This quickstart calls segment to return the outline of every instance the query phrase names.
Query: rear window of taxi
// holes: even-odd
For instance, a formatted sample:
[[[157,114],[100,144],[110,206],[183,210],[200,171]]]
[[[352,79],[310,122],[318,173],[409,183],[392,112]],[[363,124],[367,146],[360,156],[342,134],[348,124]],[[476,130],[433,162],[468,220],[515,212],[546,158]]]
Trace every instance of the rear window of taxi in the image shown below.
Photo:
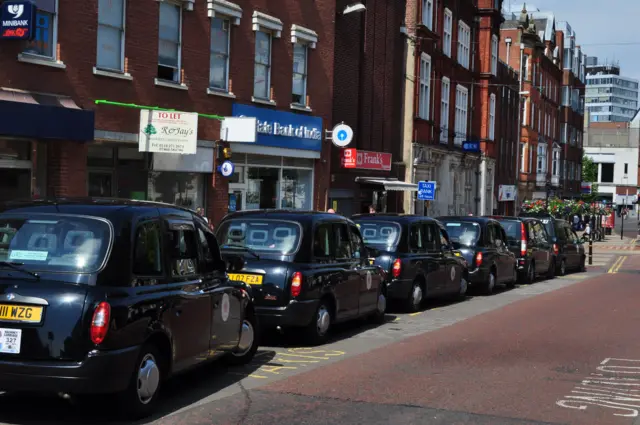
[[[220,244],[223,249],[227,246],[245,248],[256,251],[289,255],[294,254],[298,249],[302,232],[300,224],[291,221],[264,219],[232,219],[221,224],[218,230],[217,235]]]

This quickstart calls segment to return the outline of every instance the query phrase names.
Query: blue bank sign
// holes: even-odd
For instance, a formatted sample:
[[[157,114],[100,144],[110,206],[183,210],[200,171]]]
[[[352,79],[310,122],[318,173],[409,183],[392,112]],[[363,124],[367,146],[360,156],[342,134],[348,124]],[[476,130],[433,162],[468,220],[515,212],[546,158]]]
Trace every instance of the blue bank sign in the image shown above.
[[[32,40],[34,36],[34,32],[36,13],[36,9],[34,4],[28,1],[4,1],[1,6],[0,21],[0,39]]]
[[[255,117],[257,121],[257,136],[256,144],[266,146],[282,148],[321,151],[322,143],[322,118],[306,115],[280,111],[243,104],[233,103],[232,116],[237,117]]]

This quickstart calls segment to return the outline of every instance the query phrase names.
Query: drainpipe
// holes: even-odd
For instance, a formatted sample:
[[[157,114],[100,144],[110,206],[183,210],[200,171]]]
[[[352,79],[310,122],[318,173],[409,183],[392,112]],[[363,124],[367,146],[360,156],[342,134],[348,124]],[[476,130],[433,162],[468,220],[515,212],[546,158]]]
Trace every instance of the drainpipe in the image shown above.
[[[519,193],[518,187],[520,168],[521,143],[522,121],[522,94],[524,65],[523,61],[524,57],[524,43],[520,43],[519,85],[518,94],[518,120],[516,128],[517,128],[516,158],[515,176],[514,180],[515,190],[515,194],[513,215],[517,216],[518,211]]]
[[[472,75],[475,75],[475,63],[477,38],[478,29],[480,21],[480,17],[475,17],[471,40],[472,51],[471,52],[471,65]],[[470,95],[470,101],[467,128],[467,133],[469,134],[473,124],[473,115],[475,111],[474,99],[475,85],[475,78],[472,76],[471,80]],[[479,186],[479,171],[476,169],[476,190],[475,203],[476,215],[482,215],[480,207],[481,205],[482,190]],[[482,152],[481,154],[480,153],[482,159]]]

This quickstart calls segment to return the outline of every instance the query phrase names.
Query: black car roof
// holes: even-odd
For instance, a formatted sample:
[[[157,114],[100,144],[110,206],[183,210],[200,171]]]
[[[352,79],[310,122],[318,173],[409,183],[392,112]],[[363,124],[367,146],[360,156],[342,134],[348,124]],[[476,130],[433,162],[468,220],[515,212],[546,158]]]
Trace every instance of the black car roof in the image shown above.
[[[481,223],[486,223],[498,221],[493,218],[489,217],[475,216],[443,216],[436,219],[443,221],[463,221]]]
[[[430,221],[437,222],[433,217],[422,216],[414,214],[388,213],[366,213],[364,214],[355,214],[350,218],[355,221],[363,219],[364,220],[382,220],[402,222],[425,221]]]
[[[158,202],[115,198],[79,197],[74,198],[70,197],[64,198],[57,198],[35,199],[10,201],[0,204],[0,213],[6,213],[19,210],[22,212],[41,213],[59,212],[60,213],[77,214],[102,215],[111,214],[117,211],[150,208],[156,209],[161,208],[172,209],[190,213],[195,213],[195,211],[171,204]]]
[[[523,221],[530,221],[539,220],[539,218],[537,217],[524,217],[504,216],[489,216],[486,218],[491,218],[499,221],[502,220]]]
[[[225,216],[222,221],[225,221],[230,219],[247,218],[275,219],[311,222],[315,220],[323,218],[328,219],[338,217],[345,220],[350,221],[348,218],[336,213],[330,213],[322,211],[312,211],[288,209],[262,209],[258,210],[247,210],[230,213]]]

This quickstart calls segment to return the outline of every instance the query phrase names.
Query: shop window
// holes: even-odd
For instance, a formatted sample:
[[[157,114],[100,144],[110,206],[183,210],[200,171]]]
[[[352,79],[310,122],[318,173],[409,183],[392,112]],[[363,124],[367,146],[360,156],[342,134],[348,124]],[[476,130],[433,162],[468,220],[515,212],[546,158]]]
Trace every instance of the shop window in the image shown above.
[[[157,75],[158,79],[179,83],[180,81],[181,57],[181,50],[182,10],[179,5],[170,3],[165,1],[161,1],[159,7],[159,29],[158,70]]]
[[[312,170],[288,169],[282,169],[282,180],[281,207],[291,209],[312,210],[313,183],[313,175]]]
[[[58,0],[36,0],[36,4],[37,10],[36,14],[34,39],[28,42],[24,52],[28,54],[40,56],[56,61],[57,31],[57,22]]]
[[[162,253],[159,223],[155,221],[145,223],[139,226],[136,232],[135,240],[133,264],[133,274],[141,276],[157,276],[162,274]]]
[[[218,17],[211,18],[211,35],[210,46],[211,50],[210,69],[210,88],[219,90],[225,92],[229,91],[228,83],[230,40],[230,20]]]
[[[31,160],[31,143],[27,141],[9,140],[0,140],[0,160]]]
[[[125,0],[99,0],[98,5],[97,57],[96,67],[102,69],[120,72],[124,72],[125,9]]]
[[[314,169],[314,160],[306,158],[299,158],[283,157],[283,166],[288,167],[296,167]]]
[[[278,156],[263,155],[259,155],[247,154],[246,160],[247,164],[254,165],[281,166],[282,162],[282,157]]]
[[[270,81],[271,59],[271,52],[272,34],[262,31],[256,31],[256,36],[254,72],[254,88],[253,95],[255,98],[267,100],[270,99]]]
[[[279,177],[280,169],[276,168],[253,167],[249,167],[248,172],[248,186],[246,198],[246,209],[275,209],[278,195]]]
[[[306,106],[307,75],[308,48],[306,44],[299,43],[295,43],[293,53],[293,76],[292,99],[292,103],[298,105]]]
[[[204,175],[199,173],[169,172],[150,172],[148,179],[148,199],[152,201],[168,203],[189,208],[194,210],[199,207],[204,208]]]

